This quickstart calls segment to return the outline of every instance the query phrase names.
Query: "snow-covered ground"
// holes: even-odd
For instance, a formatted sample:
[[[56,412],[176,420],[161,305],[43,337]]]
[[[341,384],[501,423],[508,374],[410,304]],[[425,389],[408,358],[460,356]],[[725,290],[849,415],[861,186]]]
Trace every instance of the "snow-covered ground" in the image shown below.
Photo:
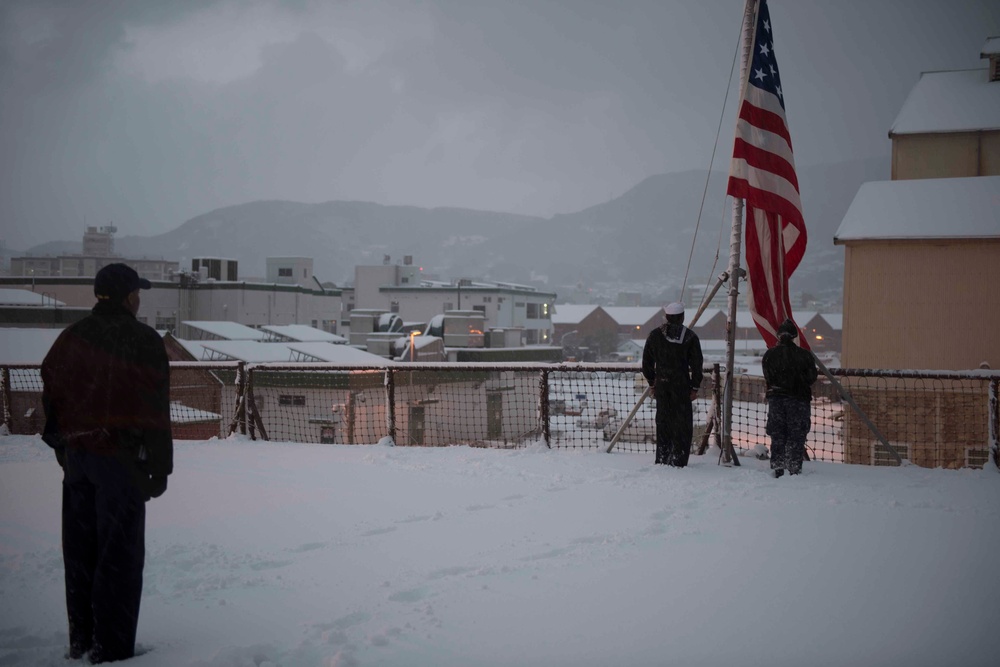
[[[742,467],[718,467],[715,454],[692,458],[692,466],[682,470],[651,465],[652,456],[594,451],[503,450],[263,443],[238,439],[178,443],[167,495],[148,504],[147,561],[135,667],[553,665],[842,665],[969,666],[998,664],[997,610],[1000,606],[1000,475],[995,468],[954,471],[807,463],[804,475],[774,480],[766,472],[766,462],[744,457]],[[72,665],[63,658],[66,637],[60,544],[60,468],[37,437],[0,436],[0,666]]]

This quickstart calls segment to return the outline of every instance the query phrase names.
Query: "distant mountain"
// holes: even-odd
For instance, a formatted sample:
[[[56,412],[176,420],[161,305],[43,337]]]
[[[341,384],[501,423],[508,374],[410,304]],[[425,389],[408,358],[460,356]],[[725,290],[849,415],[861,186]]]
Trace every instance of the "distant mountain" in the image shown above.
[[[557,293],[572,285],[615,284],[652,294],[681,285],[690,254],[689,285],[711,281],[728,263],[731,207],[724,197],[726,174],[714,171],[709,181],[700,227],[697,223],[707,172],[703,170],[651,176],[621,196],[578,212],[545,218],[453,208],[428,209],[347,201],[307,204],[282,201],[259,201],[218,209],[189,220],[171,232],[151,237],[123,237],[116,239],[116,251],[127,256],[160,256],[181,261],[182,269],[196,256],[238,258],[242,275],[262,276],[267,256],[306,256],[315,258],[314,272],[321,281],[352,282],[355,264],[380,264],[385,254],[397,261],[407,254],[428,273],[447,278],[468,277],[537,284]],[[873,159],[798,169],[810,240],[804,261],[793,278],[793,289],[815,293],[841,289],[844,251],[833,246],[832,237],[862,182],[887,178],[888,160]],[[55,243],[43,246],[48,253],[65,245]]]

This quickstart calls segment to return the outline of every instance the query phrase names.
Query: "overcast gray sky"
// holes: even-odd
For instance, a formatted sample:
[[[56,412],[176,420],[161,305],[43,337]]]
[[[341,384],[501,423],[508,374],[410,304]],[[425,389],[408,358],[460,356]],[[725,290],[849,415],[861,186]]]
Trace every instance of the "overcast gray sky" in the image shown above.
[[[423,206],[456,206],[548,216],[572,212],[619,195],[651,174],[708,167],[739,33],[743,0],[437,0],[376,2],[94,1],[4,0],[0,5],[0,237],[13,249],[51,240],[78,240],[85,225],[118,224],[120,235],[161,233],[214,208],[262,199],[314,202],[345,199]],[[1000,34],[1000,0],[769,0],[796,161],[801,165],[889,154],[888,129],[920,71],[985,66],[978,56],[987,36]],[[735,117],[734,95],[730,95],[715,167],[727,165]]]

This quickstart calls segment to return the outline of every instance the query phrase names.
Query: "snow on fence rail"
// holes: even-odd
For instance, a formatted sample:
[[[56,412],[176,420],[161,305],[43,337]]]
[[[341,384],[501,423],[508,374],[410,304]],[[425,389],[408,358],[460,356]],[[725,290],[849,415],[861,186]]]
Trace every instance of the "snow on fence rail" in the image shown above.
[[[372,444],[389,437],[399,446],[440,446],[458,444],[509,449],[539,442],[560,449],[604,449],[646,386],[637,364],[561,364],[389,363],[385,366],[176,362],[171,364],[171,417],[175,439],[206,439],[239,431],[256,438],[313,443]],[[902,458],[926,467],[981,467],[998,448],[1000,373],[983,371],[956,372],[832,369],[832,373]],[[837,387],[822,375],[815,387],[807,454],[815,460],[894,466],[895,459],[841,397]],[[38,365],[0,366],[3,397],[3,423],[9,433],[38,433],[42,430],[41,383]],[[744,453],[768,442],[763,378],[741,374],[734,379],[733,445]],[[715,444],[723,375],[717,366],[705,368],[705,380],[695,404],[695,448]],[[653,454],[655,447],[654,404],[643,404],[615,450]]]

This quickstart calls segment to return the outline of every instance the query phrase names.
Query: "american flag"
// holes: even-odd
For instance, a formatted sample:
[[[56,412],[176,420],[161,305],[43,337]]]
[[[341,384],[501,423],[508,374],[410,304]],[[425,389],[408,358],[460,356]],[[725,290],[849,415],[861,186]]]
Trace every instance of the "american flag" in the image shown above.
[[[753,47],[752,62],[748,68],[748,79],[744,81],[728,188],[728,195],[746,200],[746,225],[745,238],[749,288],[748,304],[758,329],[769,347],[777,343],[777,329],[784,319],[792,317],[788,291],[788,279],[803,258],[807,239],[790,137],[786,121],[784,98],[773,46],[772,29],[766,0],[759,0]],[[799,345],[809,348],[805,338],[800,332]]]

